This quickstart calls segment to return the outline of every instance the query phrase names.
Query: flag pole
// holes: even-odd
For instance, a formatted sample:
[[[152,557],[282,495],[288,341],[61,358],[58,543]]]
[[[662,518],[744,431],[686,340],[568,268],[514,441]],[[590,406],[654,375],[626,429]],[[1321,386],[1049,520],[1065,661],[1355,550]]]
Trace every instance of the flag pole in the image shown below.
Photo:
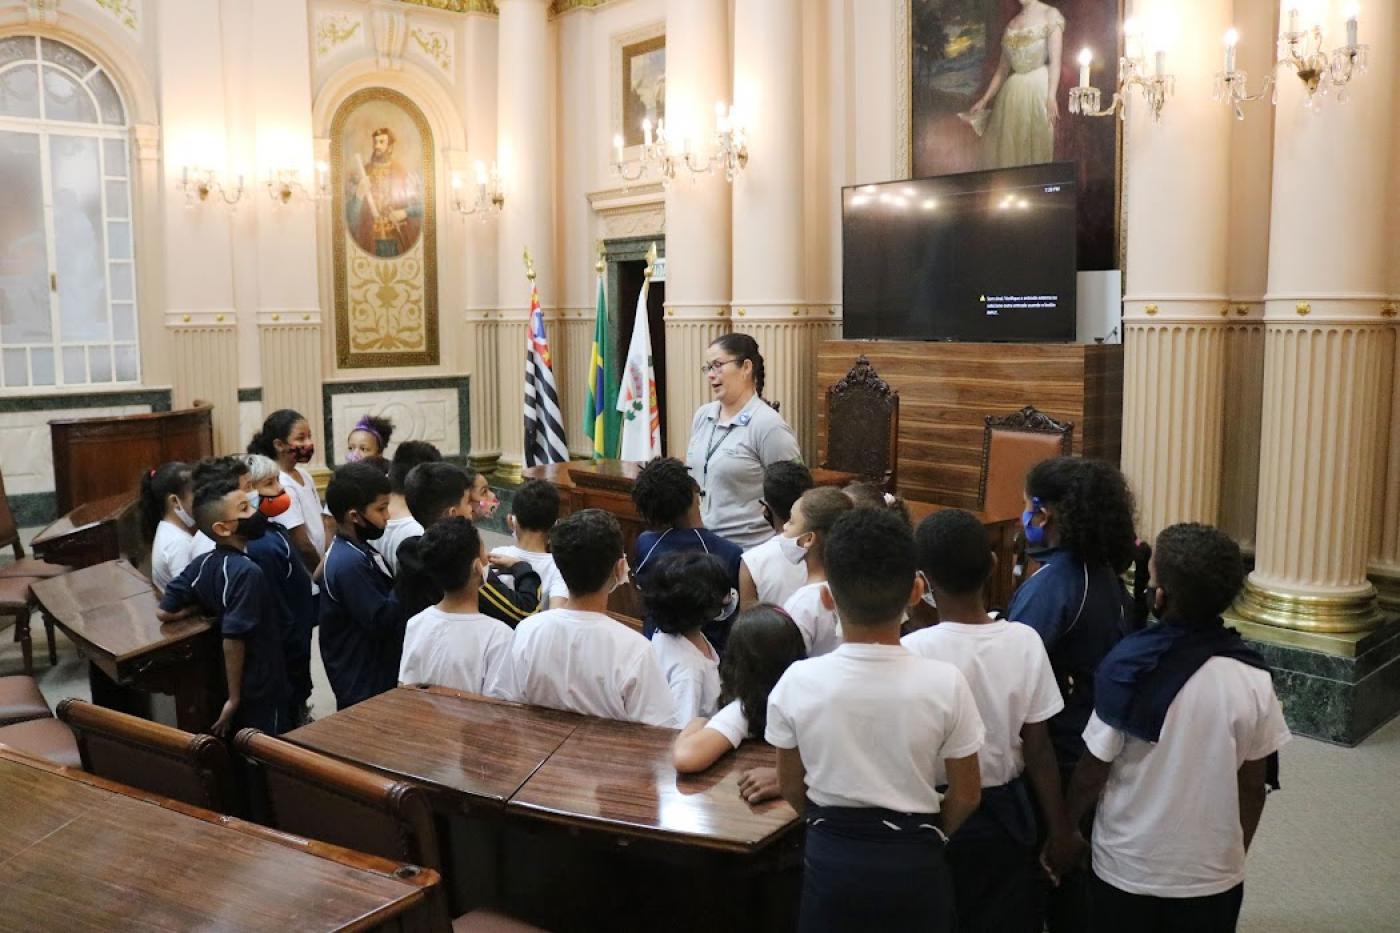
[[[526,270],[527,279],[533,284],[536,279],[536,275],[528,245],[523,251],[523,258]]]

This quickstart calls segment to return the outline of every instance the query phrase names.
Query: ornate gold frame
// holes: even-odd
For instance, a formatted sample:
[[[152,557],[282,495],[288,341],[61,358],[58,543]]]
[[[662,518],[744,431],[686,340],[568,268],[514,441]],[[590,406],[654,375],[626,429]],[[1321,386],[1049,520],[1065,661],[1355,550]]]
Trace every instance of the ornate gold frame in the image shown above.
[[[420,109],[404,94],[385,88],[364,88],[347,97],[337,108],[331,124],[332,237],[334,273],[335,336],[338,367],[344,369],[438,365],[440,361],[436,236],[436,161],[432,130]],[[405,111],[421,135],[423,156],[421,168],[424,196],[423,241],[425,350],[412,353],[351,353],[349,342],[348,289],[346,278],[346,226],[344,212],[344,154],[342,150],[342,131],[350,113],[365,102],[387,101]]]

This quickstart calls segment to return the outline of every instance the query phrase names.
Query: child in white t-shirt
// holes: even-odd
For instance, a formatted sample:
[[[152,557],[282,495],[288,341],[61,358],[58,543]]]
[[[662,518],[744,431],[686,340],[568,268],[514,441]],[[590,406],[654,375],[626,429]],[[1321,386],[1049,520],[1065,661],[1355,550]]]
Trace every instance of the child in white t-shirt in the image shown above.
[[[442,519],[423,534],[420,549],[424,567],[443,590],[443,599],[407,621],[399,673],[400,683],[428,683],[506,699],[515,694],[510,682],[509,649],[513,634],[508,625],[479,612],[478,592],[487,572],[486,551],[478,530],[463,516]]]
[[[923,586],[916,576],[914,542],[906,524],[887,511],[857,509],[835,521],[825,542],[824,567],[844,627],[844,641],[833,653],[792,664],[770,694],[765,737],[778,748],[778,776],[782,797],[808,820],[799,926],[805,930],[954,930],[956,919],[944,851],[945,835],[954,835],[980,802],[978,751],[985,735],[967,680],[953,665],[915,655],[899,643],[904,608],[922,596]],[[941,796],[936,786],[945,778],[948,790]]]
[[[1045,823],[1047,862],[1056,873],[1071,870],[1080,851],[1067,823],[1058,769],[1046,722],[1064,706],[1043,642],[1032,627],[989,617],[983,598],[984,587],[996,564],[982,523],[969,512],[949,508],[927,517],[916,531],[918,566],[938,605],[940,623],[905,636],[901,643],[916,654],[950,663],[964,675],[975,698],[987,737],[978,756],[982,790],[981,806],[948,843],[947,856],[953,878],[960,929],[1039,933],[1044,927],[1044,879],[1035,844],[1039,835],[1026,784],[1033,790]]]
[[[408,474],[421,463],[440,462],[443,457],[434,445],[421,441],[404,441],[397,446],[389,471],[390,488],[389,518],[382,536],[370,544],[381,556],[392,574],[398,575],[398,548],[407,538],[423,536],[424,528],[414,517],[406,502],[405,491]]]
[[[835,604],[826,583],[827,576],[824,561],[824,545],[830,530],[837,519],[854,508],[851,499],[835,487],[817,487],[803,494],[796,503],[778,541],[790,563],[805,565],[808,582],[797,590],[783,605],[802,633],[809,657],[817,657],[832,651],[841,643],[842,631]]]
[[[738,598],[726,569],[720,558],[701,551],[674,551],[654,559],[641,593],[649,616],[657,626],[650,642],[675,703],[677,724],[690,723],[694,718],[713,716],[718,708],[720,693],[719,654],[701,630],[706,623],[729,616]]]
[[[596,509],[585,509],[561,519],[550,533],[551,552],[570,592],[564,606],[531,615],[517,625],[509,659],[515,700],[594,716],[667,727],[674,727],[675,709],[666,681],[647,638],[606,614],[609,593],[628,578],[621,529],[613,515]]]
[[[741,612],[734,623],[719,669],[722,707],[710,717],[691,719],[673,744],[673,763],[679,773],[703,772],[750,737],[762,741],[766,725],[768,696],[789,665],[807,657],[801,633],[786,612],[772,604],[759,604]],[[740,795],[753,804],[778,796],[775,767],[761,767],[740,774]]]
[[[1242,902],[1246,854],[1262,814],[1268,786],[1277,787],[1277,751],[1291,738],[1266,663],[1221,617],[1244,583],[1244,564],[1238,547],[1225,533],[1201,524],[1171,525],[1159,534],[1150,564],[1159,623],[1124,637],[1101,662],[1096,675],[1094,711],[1083,734],[1087,749],[1073,774],[1069,798],[1070,818],[1077,820],[1099,801],[1093,829],[1091,897],[1096,928],[1122,930],[1146,929],[1200,933],[1234,930]]]
[[[287,528],[291,539],[309,572],[315,573],[320,566],[327,544],[327,525],[333,523],[322,515],[322,504],[316,491],[314,479],[304,465],[313,459],[315,451],[310,424],[300,413],[289,409],[281,409],[270,414],[248,444],[248,452],[267,456],[278,464],[281,472],[279,478],[283,489],[290,494],[290,506],[272,520]]]
[[[765,519],[777,534],[764,543],[748,549],[742,555],[739,577],[740,604],[745,607],[764,602],[780,606],[808,580],[805,563],[795,564],[785,557],[780,538],[797,499],[814,485],[809,468],[797,461],[779,461],[765,467],[761,505]]]
[[[143,526],[147,536],[152,539],[151,566],[151,581],[161,592],[190,562],[195,522],[191,512],[194,488],[190,466],[174,460],[152,470],[142,477],[140,493]]]
[[[558,520],[561,502],[558,490],[553,484],[543,480],[529,480],[516,489],[507,521],[516,544],[494,548],[490,555],[492,564],[508,585],[514,586],[514,580],[508,573],[519,561],[527,562],[540,576],[540,609],[561,606],[568,597],[568,589],[557,570],[553,556],[549,552],[549,532]]]

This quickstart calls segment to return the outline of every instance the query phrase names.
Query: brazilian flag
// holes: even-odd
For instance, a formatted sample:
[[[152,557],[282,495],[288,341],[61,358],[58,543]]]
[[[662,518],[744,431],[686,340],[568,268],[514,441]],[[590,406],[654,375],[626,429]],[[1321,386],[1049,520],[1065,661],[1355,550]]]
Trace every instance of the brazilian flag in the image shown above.
[[[615,456],[618,430],[618,418],[615,410],[617,387],[613,367],[608,365],[607,342],[607,308],[604,276],[600,271],[598,280],[595,329],[588,376],[588,389],[584,414],[585,431],[593,443],[593,460],[609,459]]]

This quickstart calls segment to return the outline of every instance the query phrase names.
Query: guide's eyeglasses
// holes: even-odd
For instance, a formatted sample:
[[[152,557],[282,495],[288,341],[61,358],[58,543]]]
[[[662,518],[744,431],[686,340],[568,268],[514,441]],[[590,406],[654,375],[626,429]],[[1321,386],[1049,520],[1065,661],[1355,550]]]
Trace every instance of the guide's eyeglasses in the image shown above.
[[[717,373],[727,364],[739,362],[739,360],[731,359],[729,360],[721,360],[710,363],[704,364],[700,367],[700,373],[706,377],[712,373]]]

